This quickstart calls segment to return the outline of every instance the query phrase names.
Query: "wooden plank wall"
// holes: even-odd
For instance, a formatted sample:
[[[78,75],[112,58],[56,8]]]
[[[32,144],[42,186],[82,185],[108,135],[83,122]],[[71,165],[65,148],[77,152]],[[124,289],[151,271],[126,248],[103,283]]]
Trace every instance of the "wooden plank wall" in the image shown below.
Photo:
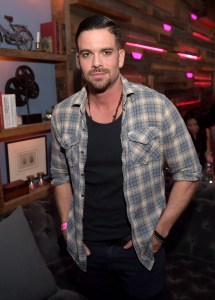
[[[81,75],[75,68],[75,47],[74,36],[78,26],[82,19],[93,14],[104,14],[110,16],[121,26],[125,42],[127,42],[165,49],[167,51],[163,53],[152,52],[138,48],[129,46],[125,46],[126,54],[126,63],[122,71],[123,75],[132,81],[144,84],[157,90],[167,95],[177,105],[180,101],[199,100],[201,101],[195,105],[206,111],[214,100],[214,67],[215,51],[214,47],[215,37],[215,18],[211,17],[211,11],[204,0],[132,0],[102,0],[51,0],[52,7],[52,16],[54,20],[59,20],[65,25],[66,47],[66,52],[68,56],[68,63],[66,67],[67,71],[65,73],[63,68],[58,66],[57,75],[57,82],[59,102],[67,95],[72,93],[80,88],[80,79],[76,78]],[[200,56],[201,60],[182,59],[178,57],[177,52],[181,52]],[[143,55],[141,60],[135,60],[132,56],[132,51],[139,52]],[[164,31],[163,26],[164,21],[172,26],[171,32]],[[194,31],[208,38],[208,42],[198,37],[192,36]],[[199,17],[196,21],[192,20],[190,16],[192,11]],[[188,79],[185,72],[193,72],[193,78]],[[206,85],[199,86],[199,82],[205,81]],[[207,14],[210,10],[210,16]]]

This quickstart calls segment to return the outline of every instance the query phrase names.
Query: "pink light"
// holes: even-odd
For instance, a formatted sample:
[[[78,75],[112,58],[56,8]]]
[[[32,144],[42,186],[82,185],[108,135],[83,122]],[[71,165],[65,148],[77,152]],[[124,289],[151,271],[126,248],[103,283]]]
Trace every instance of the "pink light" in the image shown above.
[[[188,54],[178,52],[177,55],[181,58],[185,58],[186,60],[186,58],[195,60],[199,60],[202,58],[199,56]]]
[[[192,13],[191,12],[190,16],[192,20],[197,20],[198,18],[198,16],[196,14]]]
[[[133,58],[137,60],[140,60],[142,57],[142,53],[138,52],[131,51],[133,52],[131,53]]]
[[[186,101],[185,103],[185,101],[177,103],[176,105],[177,107],[189,105],[196,104],[200,103],[200,100],[189,100],[191,101]]]
[[[187,78],[193,78],[193,73],[191,72],[187,72],[186,75]]]
[[[197,32],[193,32],[193,36],[201,39],[209,42],[212,42],[212,39],[208,38],[208,37],[201,34]]]
[[[204,75],[206,76],[202,75],[194,75],[194,79],[196,80],[198,80],[202,81],[200,80],[205,81],[211,81],[212,80],[212,76],[208,75],[209,76]]]
[[[153,47],[140,44],[133,43],[127,42],[126,41],[126,45],[129,46],[139,48],[150,51],[164,53],[162,52],[166,52],[166,50],[165,49]]]
[[[213,28],[215,28],[215,22],[211,20],[207,17],[201,17],[201,23],[202,23],[207,26]]]
[[[166,23],[163,23],[163,28],[164,30],[169,32],[170,30],[171,32],[172,26]]]
[[[207,81],[198,81],[194,82],[195,87],[196,86],[207,87],[211,86],[211,82]]]

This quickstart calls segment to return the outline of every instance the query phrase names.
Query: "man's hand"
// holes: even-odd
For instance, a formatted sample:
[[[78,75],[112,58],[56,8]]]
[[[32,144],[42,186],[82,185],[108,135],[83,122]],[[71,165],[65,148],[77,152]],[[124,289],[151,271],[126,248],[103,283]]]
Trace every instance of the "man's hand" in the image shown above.
[[[133,245],[133,244],[132,240],[129,240],[124,246],[123,248],[125,249],[129,249],[134,246]]]
[[[159,241],[153,236],[152,238],[152,242],[153,252],[154,253],[158,252],[162,246],[163,243]],[[129,248],[133,247],[133,243],[131,239],[130,242],[129,240],[123,248],[126,249],[131,249]]]
[[[163,243],[154,237],[154,236],[153,234],[152,241],[152,247],[153,253],[154,253],[158,252],[161,248]]]
[[[85,251],[87,256],[89,256],[91,253],[88,247],[84,244]]]

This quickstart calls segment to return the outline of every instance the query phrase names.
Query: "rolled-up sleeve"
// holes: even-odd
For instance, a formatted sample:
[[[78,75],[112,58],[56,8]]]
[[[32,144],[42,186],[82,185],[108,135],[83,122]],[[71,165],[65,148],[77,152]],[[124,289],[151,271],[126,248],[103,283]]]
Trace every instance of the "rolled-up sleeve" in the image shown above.
[[[178,111],[172,103],[169,103],[169,107],[165,110],[164,119],[164,150],[165,156],[172,173],[174,180],[179,181],[179,180],[194,181],[201,180],[202,174],[202,169],[194,146],[190,135],[185,124]]]
[[[59,126],[64,121],[60,118],[62,117],[57,107],[56,107],[53,113],[51,123],[51,133],[52,137],[51,150],[51,168],[52,182],[51,182],[53,186],[59,185],[70,181],[69,170],[65,155],[65,152],[60,143],[61,137],[60,130],[61,126]]]

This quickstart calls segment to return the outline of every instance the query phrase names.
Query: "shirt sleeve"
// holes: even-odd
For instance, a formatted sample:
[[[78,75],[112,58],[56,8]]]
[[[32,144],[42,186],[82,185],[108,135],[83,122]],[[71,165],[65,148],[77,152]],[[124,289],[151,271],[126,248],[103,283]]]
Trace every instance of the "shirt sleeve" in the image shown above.
[[[65,152],[60,143],[61,139],[61,135],[60,131],[62,122],[61,117],[60,110],[56,107],[52,115],[51,124],[51,140],[52,138],[51,145],[51,165],[52,185],[54,186],[69,182],[70,180],[69,174],[69,170],[65,155]]]
[[[195,148],[190,135],[184,122],[176,107],[169,100],[166,104],[163,121],[164,143],[164,150],[165,158],[171,170],[174,180],[179,181],[179,180],[194,181],[201,180],[202,174],[202,168],[199,161]]]

